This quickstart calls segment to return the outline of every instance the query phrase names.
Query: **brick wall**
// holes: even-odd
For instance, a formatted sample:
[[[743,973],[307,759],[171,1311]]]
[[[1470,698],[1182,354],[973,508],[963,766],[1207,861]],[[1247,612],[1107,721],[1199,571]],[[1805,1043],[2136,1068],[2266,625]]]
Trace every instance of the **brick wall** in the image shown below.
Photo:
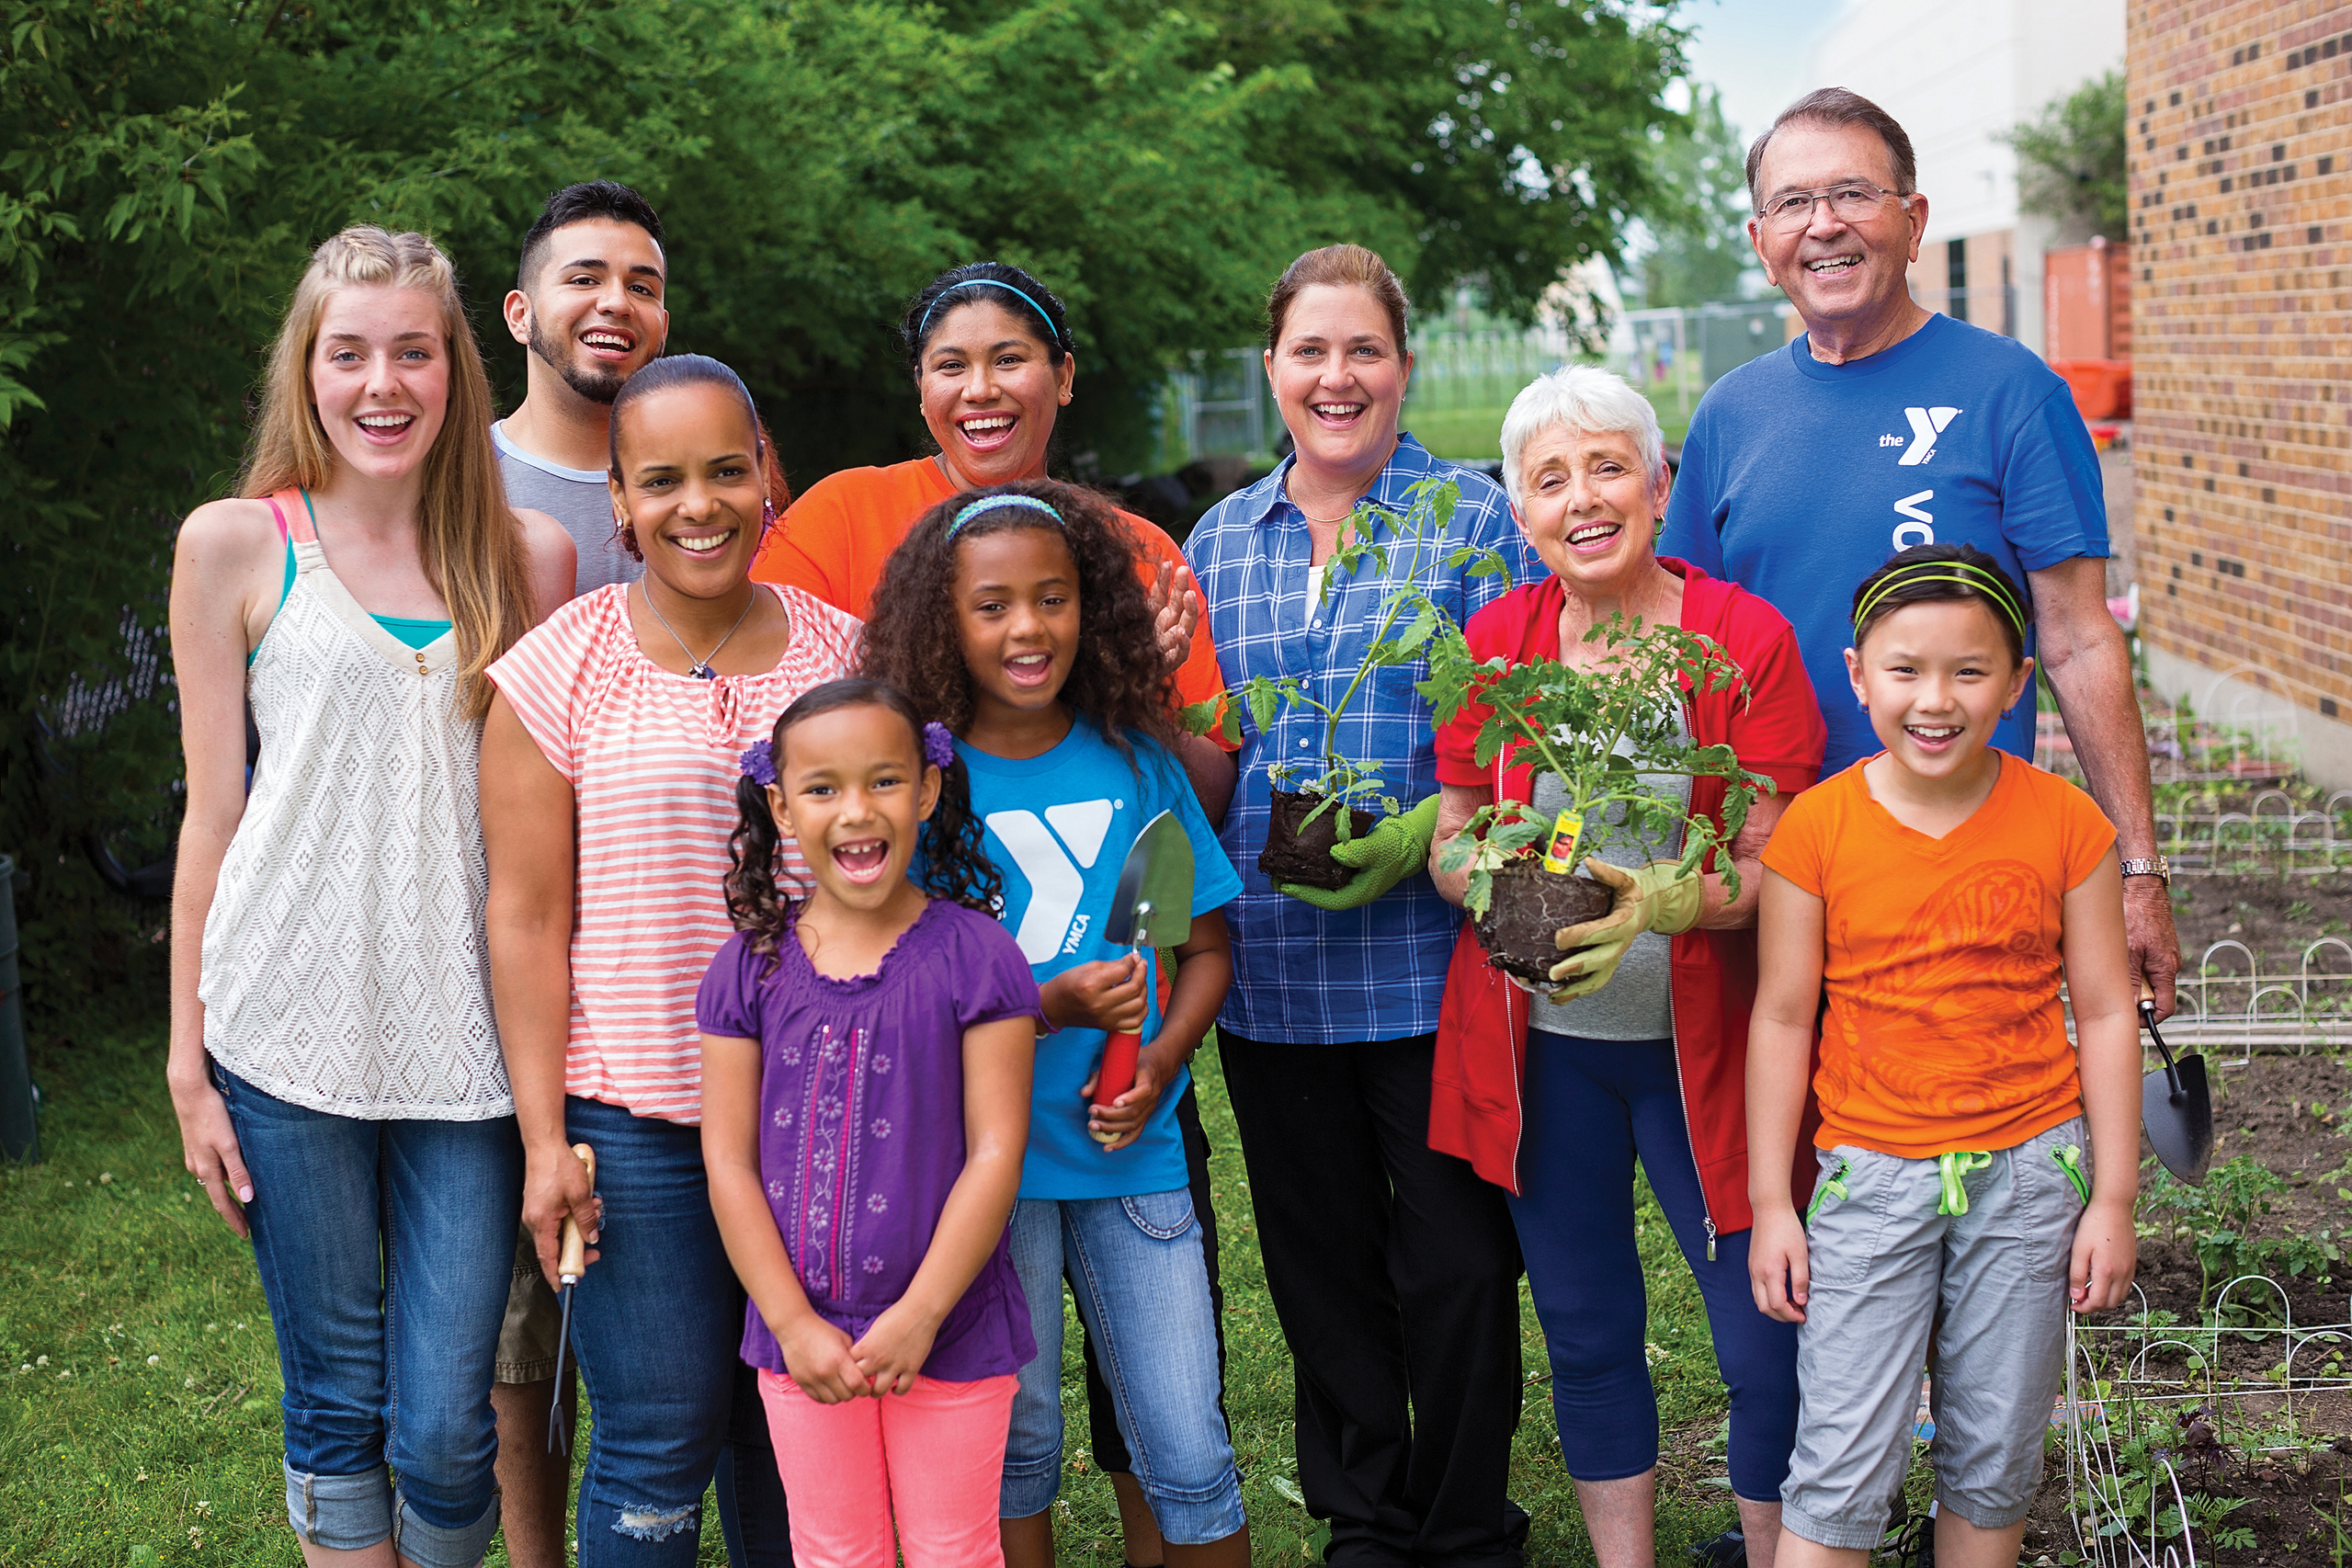
[[[2340,0],[2130,0],[2128,28],[2137,549],[2144,632],[2153,651],[2218,674],[2254,665],[2239,678],[2284,696],[2314,720],[2352,720],[2352,5]]]

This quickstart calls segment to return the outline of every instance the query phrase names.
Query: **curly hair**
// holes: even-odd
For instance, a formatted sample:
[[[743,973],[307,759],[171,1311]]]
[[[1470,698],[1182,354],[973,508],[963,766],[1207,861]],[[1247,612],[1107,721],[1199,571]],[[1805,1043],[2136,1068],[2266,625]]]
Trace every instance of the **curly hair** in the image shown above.
[[[1177,743],[1173,716],[1177,706],[1174,667],[1163,657],[1131,525],[1103,495],[1083,487],[1050,481],[1028,481],[961,493],[925,513],[887,561],[866,628],[861,664],[863,673],[922,697],[951,732],[964,733],[974,712],[974,686],[960,638],[941,635],[943,611],[952,618],[959,547],[969,540],[1017,529],[1033,529],[1062,538],[1077,568],[1080,637],[1060,699],[1088,719],[1131,764],[1136,763],[1129,733],[1142,733],[1173,750]],[[949,526],[963,508],[988,496],[1017,494],[1042,500],[1060,515],[1060,525],[1033,508],[1010,506],[978,513],[950,537]]]
[[[735,787],[740,820],[729,841],[731,869],[724,881],[725,902],[733,927],[747,934],[750,952],[772,956],[790,931],[801,901],[789,898],[778,885],[776,862],[781,837],[765,786],[746,773]],[[966,770],[959,759],[943,769],[939,797],[917,840],[922,861],[915,878],[927,895],[950,900],[994,917],[1002,900],[1003,876],[985,853],[983,825],[972,810]],[[787,733],[796,725],[824,713],[855,707],[884,707],[906,722],[917,765],[922,765],[924,715],[903,690],[874,679],[852,677],[825,682],[810,689],[785,710],[773,727],[769,743],[778,775],[783,774]]]

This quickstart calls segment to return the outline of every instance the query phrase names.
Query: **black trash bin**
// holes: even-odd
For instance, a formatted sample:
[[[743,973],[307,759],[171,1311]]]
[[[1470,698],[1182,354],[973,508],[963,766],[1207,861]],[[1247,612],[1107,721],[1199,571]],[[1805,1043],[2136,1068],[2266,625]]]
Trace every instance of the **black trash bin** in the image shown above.
[[[40,1159],[34,1097],[29,1077],[19,979],[18,937],[13,902],[14,864],[11,858],[0,855],[0,1156],[29,1162]]]

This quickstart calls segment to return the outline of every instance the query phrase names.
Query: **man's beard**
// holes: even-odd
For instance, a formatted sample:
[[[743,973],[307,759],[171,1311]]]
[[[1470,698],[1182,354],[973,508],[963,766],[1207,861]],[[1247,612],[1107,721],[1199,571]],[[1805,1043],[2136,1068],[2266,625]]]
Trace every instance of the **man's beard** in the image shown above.
[[[614,401],[626,378],[620,372],[580,365],[573,355],[560,358],[551,351],[556,342],[544,334],[535,318],[528,346],[531,351],[555,370],[574,392],[591,402],[608,404]]]

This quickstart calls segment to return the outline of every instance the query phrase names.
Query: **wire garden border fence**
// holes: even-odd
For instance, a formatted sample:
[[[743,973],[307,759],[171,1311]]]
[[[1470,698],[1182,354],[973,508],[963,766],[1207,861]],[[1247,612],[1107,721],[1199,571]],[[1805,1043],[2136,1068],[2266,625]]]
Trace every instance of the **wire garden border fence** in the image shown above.
[[[2210,945],[2194,972],[2185,972],[2176,980],[2176,1014],[2164,1026],[2167,1040],[2176,1045],[2237,1051],[2240,1062],[2256,1053],[2296,1054],[2352,1049],[2352,940],[2324,935],[2304,945],[2294,971],[2265,973],[2261,953],[2242,940],[2227,937]]]
[[[2196,1568],[2214,1562],[2214,1548],[2229,1545],[2225,1507],[2200,1497],[2194,1474],[2186,1486],[2176,1458],[2195,1471],[2248,1453],[2285,1458],[2307,1454],[2336,1435],[2312,1433],[2311,1420],[2317,1397],[2352,1390],[2352,1321],[2298,1325],[2287,1290],[2267,1275],[2244,1275],[2221,1288],[2207,1323],[2155,1324],[2143,1291],[2132,1287],[2138,1311],[2125,1324],[2099,1325],[2069,1321],[2066,1384],[2053,1422],[2063,1437],[2074,1528],[2083,1560],[2102,1568]],[[2223,1376],[2218,1370],[2223,1340],[2277,1346],[2278,1358],[2259,1357],[2269,1371],[2262,1378]],[[2276,1323],[2230,1322],[2233,1310],[2248,1319],[2265,1286],[2277,1301]],[[2182,1377],[2152,1373],[2151,1362],[2177,1356]]]

